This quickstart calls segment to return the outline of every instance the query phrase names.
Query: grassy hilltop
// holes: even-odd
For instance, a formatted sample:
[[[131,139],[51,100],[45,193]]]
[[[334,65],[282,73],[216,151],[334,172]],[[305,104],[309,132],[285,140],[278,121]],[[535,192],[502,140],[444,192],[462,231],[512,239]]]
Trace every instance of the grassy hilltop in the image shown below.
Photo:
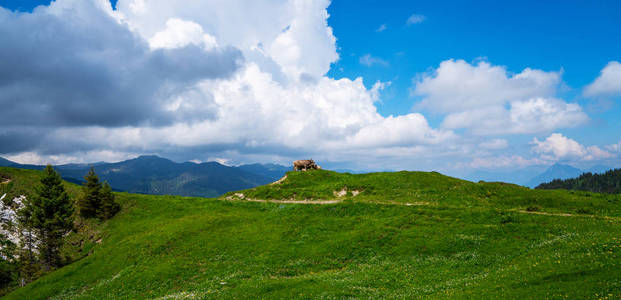
[[[157,298],[161,299],[224,298],[384,298],[594,298],[611,299],[621,297],[621,196],[582,192],[534,190],[502,183],[474,183],[447,177],[437,173],[413,172],[379,173],[353,175],[318,170],[303,172],[289,172],[283,182],[228,194],[218,199],[143,195],[120,193],[116,196],[124,208],[115,218],[98,225],[102,238],[89,255],[7,295],[7,299],[56,299]],[[13,182],[32,180],[33,173],[19,174],[13,177]]]

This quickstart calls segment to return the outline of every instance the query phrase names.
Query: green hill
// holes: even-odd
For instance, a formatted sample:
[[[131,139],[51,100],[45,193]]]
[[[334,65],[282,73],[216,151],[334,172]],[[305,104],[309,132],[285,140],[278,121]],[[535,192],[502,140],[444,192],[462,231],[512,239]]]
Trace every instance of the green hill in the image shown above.
[[[594,298],[611,299],[621,297],[621,196],[581,192],[533,190],[503,183],[473,183],[444,176],[438,173],[408,172],[360,174],[356,175],[322,171],[288,172],[287,178],[279,183],[228,194],[218,199],[143,195],[120,193],[116,196],[123,206],[121,213],[99,227],[103,241],[92,249],[91,254],[7,295],[6,299],[58,299],[155,298],[159,299],[226,298],[479,298]]]
[[[44,174],[40,171],[36,170],[12,168],[13,167],[0,167],[0,196],[6,194],[5,198],[7,199],[16,197],[22,195],[30,196],[34,191],[34,189],[39,183]],[[77,196],[80,191],[80,187],[74,183],[65,182],[65,187],[69,194],[73,197]]]

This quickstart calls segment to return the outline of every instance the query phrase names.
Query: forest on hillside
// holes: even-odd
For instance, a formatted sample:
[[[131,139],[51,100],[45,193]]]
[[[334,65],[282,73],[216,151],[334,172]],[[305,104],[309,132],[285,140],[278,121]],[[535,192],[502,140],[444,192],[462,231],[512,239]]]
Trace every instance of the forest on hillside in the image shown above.
[[[601,174],[585,173],[576,178],[566,179],[565,180],[557,179],[547,183],[543,183],[536,187],[536,189],[560,189],[575,190],[588,191],[602,193],[614,193],[616,194],[621,193],[621,169],[614,169]]]

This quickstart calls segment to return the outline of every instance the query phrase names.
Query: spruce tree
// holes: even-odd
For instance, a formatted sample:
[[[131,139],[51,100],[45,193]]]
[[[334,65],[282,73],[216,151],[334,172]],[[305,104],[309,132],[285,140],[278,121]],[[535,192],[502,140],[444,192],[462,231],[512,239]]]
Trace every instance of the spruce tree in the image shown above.
[[[1,290],[7,287],[15,281],[17,273],[14,254],[15,250],[15,245],[4,235],[0,232],[0,290]]]
[[[25,207],[19,211],[18,218],[18,225],[20,236],[20,241],[17,253],[18,260],[17,262],[22,286],[36,278],[41,269],[35,253],[36,245],[38,241],[37,237],[35,236],[34,229],[32,225],[32,209],[28,209],[28,207]],[[25,200],[24,205],[28,205],[28,199]]]
[[[91,167],[88,173],[84,178],[85,182],[82,188],[83,190],[83,194],[78,200],[76,204],[79,215],[85,218],[89,218],[96,217],[98,213],[98,209],[100,206],[100,194],[102,185],[101,184],[98,177],[95,173],[94,168]]]
[[[64,188],[62,180],[59,174],[48,164],[44,171],[44,175],[41,181],[41,186],[35,189],[35,196],[27,198],[22,216],[28,216],[23,220],[24,224],[34,232],[40,242],[38,247],[39,255],[45,269],[48,270],[61,265],[60,248],[63,243],[63,236],[73,228],[73,204]]]
[[[115,200],[115,196],[112,192],[110,185],[105,181],[100,192],[100,206],[98,211],[98,215],[101,220],[106,220],[112,217],[120,210],[120,206]]]

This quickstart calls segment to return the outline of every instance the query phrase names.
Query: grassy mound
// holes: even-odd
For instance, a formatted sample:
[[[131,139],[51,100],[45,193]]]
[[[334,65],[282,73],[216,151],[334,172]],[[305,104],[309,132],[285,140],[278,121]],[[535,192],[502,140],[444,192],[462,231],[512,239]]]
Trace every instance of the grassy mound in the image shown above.
[[[555,190],[533,190],[517,185],[498,182],[483,182],[475,183],[446,176],[436,172],[386,172],[362,174],[352,174],[321,170],[312,170],[304,172],[288,172],[285,179],[280,182],[237,192],[226,193],[222,198],[239,199],[242,194],[244,199],[276,200],[284,199],[305,201],[338,199],[385,204],[433,205],[448,208],[494,207],[499,208],[557,213],[592,214],[619,216],[618,206],[621,196],[609,195],[588,192]]]
[[[473,183],[443,176],[437,173],[407,172],[352,175],[323,171],[289,173],[282,183],[241,191],[245,198],[269,200],[294,199],[298,200],[345,199],[338,204],[318,205],[241,201],[234,193],[226,196],[233,200],[141,195],[121,193],[117,195],[124,208],[119,215],[101,226],[102,242],[93,248],[91,255],[52,273],[8,295],[8,299],[56,299],[157,298],[161,299],[224,298],[342,298],[346,297],[401,298],[621,298],[621,222],[619,218],[621,202],[618,196],[560,191],[534,191],[516,186],[497,183]],[[349,192],[345,195],[334,194],[344,188]]]

